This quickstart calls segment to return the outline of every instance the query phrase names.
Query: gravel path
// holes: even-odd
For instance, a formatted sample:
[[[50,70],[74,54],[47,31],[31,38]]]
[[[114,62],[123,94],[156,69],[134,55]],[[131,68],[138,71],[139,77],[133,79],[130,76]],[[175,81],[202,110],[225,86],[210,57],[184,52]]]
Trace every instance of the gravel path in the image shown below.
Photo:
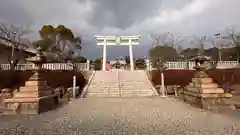
[[[165,98],[156,97],[152,98],[95,98],[75,99],[68,104],[56,110],[47,112],[37,116],[28,117],[6,116],[0,116],[0,134],[3,135],[74,135],[80,134],[85,135],[90,135],[94,134],[101,135],[137,135],[141,134],[148,135],[223,135],[240,135],[240,113],[238,112],[226,115],[202,111],[187,104],[172,98]]]

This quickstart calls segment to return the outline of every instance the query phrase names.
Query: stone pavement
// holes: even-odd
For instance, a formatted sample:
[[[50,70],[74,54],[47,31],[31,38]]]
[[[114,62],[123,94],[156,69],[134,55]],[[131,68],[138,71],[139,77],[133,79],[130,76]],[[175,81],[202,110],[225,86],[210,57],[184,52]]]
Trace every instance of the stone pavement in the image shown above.
[[[170,98],[150,97],[152,98],[143,97],[141,98],[92,98],[74,99],[64,106],[55,110],[44,113],[38,116],[27,117],[25,116],[0,116],[0,134],[3,135],[58,135],[94,135],[92,134],[101,135],[176,135],[240,135],[240,112],[225,114],[220,114],[202,111],[174,98]]]

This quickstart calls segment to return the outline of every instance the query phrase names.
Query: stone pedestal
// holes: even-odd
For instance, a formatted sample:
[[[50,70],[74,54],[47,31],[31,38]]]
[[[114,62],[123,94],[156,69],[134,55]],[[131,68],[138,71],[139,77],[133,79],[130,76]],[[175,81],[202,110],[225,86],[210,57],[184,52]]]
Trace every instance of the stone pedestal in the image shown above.
[[[233,104],[231,103],[230,99],[232,96],[232,95],[228,93],[224,93],[224,90],[217,85],[219,84],[213,83],[213,79],[208,76],[204,71],[199,70],[198,69],[194,75],[194,77],[189,85],[185,87],[184,92],[184,100],[189,103],[193,105],[195,105],[203,109],[214,110],[224,110],[235,109]]]
[[[7,115],[15,114],[13,115],[20,114],[38,114],[45,111],[53,109],[58,103],[59,102],[59,98],[58,94],[54,93],[51,89],[47,87],[46,82],[43,78],[42,75],[43,70],[36,70],[38,71],[34,71],[34,73],[30,78],[29,80],[25,82],[25,86],[21,87],[20,88],[19,92],[15,92],[13,96],[13,98],[9,98],[4,100],[5,108],[6,111],[3,113]]]

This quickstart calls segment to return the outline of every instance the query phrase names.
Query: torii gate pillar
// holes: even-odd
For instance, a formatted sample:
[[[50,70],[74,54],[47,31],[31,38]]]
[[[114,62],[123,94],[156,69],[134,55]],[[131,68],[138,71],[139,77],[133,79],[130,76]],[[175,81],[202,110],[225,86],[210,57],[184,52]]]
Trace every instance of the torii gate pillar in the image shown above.
[[[97,45],[102,45],[103,47],[103,61],[102,70],[105,71],[106,71],[106,64],[107,50],[107,46],[114,45],[112,46],[117,45],[125,45],[129,46],[129,50],[130,62],[131,70],[134,70],[134,66],[133,53],[133,47],[131,46],[135,45],[139,45],[139,43],[140,35],[136,35],[138,36],[117,36],[119,37],[115,36],[95,36],[95,37],[97,41]]]

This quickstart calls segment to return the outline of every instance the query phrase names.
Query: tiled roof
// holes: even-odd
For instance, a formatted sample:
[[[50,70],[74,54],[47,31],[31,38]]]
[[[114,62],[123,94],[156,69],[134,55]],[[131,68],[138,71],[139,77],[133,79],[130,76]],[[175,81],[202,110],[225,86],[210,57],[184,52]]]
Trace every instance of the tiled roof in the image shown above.
[[[0,44],[3,45],[10,47],[11,47],[11,44],[16,44],[17,43],[22,45],[23,46],[28,46],[28,45],[18,42],[13,41],[4,37],[0,36]],[[36,50],[32,48],[26,47],[27,48],[23,49],[26,53],[27,52],[31,53],[36,54],[37,51]]]

